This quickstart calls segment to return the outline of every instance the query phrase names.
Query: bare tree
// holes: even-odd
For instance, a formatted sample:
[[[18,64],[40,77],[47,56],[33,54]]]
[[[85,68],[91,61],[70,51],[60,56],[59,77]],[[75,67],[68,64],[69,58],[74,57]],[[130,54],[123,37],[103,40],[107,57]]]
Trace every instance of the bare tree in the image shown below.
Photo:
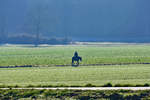
[[[44,17],[44,13],[46,9],[45,8],[42,4],[39,3],[35,5],[29,9],[29,13],[28,13],[24,27],[26,27],[25,30],[29,33],[35,34],[35,42],[34,43],[35,47],[38,47],[40,40],[40,35],[42,32],[44,22],[45,18]]]
[[[0,41],[3,45],[4,42],[5,44],[7,39],[6,28],[6,18],[3,14],[1,17],[0,15]]]
[[[40,31],[42,26],[41,25],[42,21],[41,16],[42,15],[41,12],[42,14],[41,9],[40,7],[37,8],[37,12],[36,16],[33,16],[33,18],[35,18],[35,28],[36,37],[35,46],[37,47],[39,44],[39,39]],[[34,20],[34,19],[33,19],[33,20]]]

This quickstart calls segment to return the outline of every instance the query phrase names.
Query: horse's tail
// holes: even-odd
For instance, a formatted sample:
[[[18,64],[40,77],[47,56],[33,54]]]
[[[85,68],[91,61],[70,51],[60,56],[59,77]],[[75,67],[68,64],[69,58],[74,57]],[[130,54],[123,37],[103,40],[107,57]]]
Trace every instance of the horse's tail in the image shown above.
[[[78,57],[80,58],[80,61],[82,61],[82,57]]]

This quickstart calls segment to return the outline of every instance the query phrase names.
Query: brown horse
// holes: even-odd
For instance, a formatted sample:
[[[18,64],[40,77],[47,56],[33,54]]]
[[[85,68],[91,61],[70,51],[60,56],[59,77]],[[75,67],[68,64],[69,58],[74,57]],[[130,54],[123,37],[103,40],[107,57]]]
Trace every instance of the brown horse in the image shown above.
[[[82,61],[82,57],[78,56],[78,54],[79,53],[75,52],[73,57],[72,58],[72,66],[79,66],[79,61]]]

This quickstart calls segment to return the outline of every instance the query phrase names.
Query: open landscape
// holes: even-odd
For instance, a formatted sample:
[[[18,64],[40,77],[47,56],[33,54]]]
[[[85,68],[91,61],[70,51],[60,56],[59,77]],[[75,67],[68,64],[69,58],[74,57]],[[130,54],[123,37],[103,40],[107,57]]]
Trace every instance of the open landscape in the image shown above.
[[[150,48],[149,44],[124,44],[126,45],[120,44],[98,44],[96,45],[70,45],[62,46],[64,45],[58,46],[42,46],[35,48],[31,46],[19,46],[15,45],[3,46],[0,47],[0,66],[2,67],[0,71],[0,85],[13,86],[17,85],[20,86],[27,86],[31,85],[36,86],[43,86],[41,85],[50,86],[85,86],[88,84],[95,86],[102,86],[110,82],[112,85],[123,84],[128,84],[132,86],[140,85],[149,84],[150,80],[150,69],[149,65],[150,61]],[[80,56],[84,59],[79,67],[71,67],[71,57],[73,56],[74,50],[78,51]]]
[[[102,86],[108,83],[110,83],[114,85],[120,84],[121,85],[129,84],[132,86],[139,85],[143,85],[147,83],[150,83],[150,65],[114,65],[112,66],[90,66],[70,67],[72,66],[64,67],[41,67],[21,68],[4,68],[0,69],[0,85],[17,86],[15,85],[22,86],[27,86],[31,85],[39,87],[40,86],[65,86],[86,86],[87,84],[91,84],[97,86]]]
[[[142,98],[145,99],[149,99],[149,90],[115,90],[104,90],[100,89],[96,90],[85,90],[75,89],[71,90],[66,88],[65,90],[57,90],[57,88],[68,87],[76,87],[81,88],[88,87],[89,89],[92,87],[139,87],[150,87],[150,45],[146,44],[110,43],[79,43],[75,45],[42,45],[35,47],[32,45],[6,45],[0,46],[0,99],[4,100],[15,99],[39,99],[37,100],[46,99],[52,99],[57,100],[65,99],[78,100],[101,99],[107,100],[108,99],[114,100],[123,99],[138,100]],[[82,61],[78,67],[72,67],[71,62],[73,55],[76,50],[82,58]],[[56,86],[56,90],[52,90],[51,88],[55,88]],[[7,88],[8,90],[3,89]]]
[[[1,46],[0,49],[0,66],[23,66],[25,65],[46,67],[53,67],[57,65],[63,66],[68,65],[68,66],[71,65],[71,58],[72,58],[75,51],[78,51],[79,55],[82,56],[83,60],[80,65],[91,65],[116,64],[135,64],[150,63],[150,45],[148,44],[115,44],[109,43],[111,44],[106,44],[86,45],[63,45],[57,46],[53,45],[49,46],[40,46],[36,48],[33,47],[35,46],[25,45],[27,46],[22,45],[19,46],[15,45]]]
[[[150,6],[150,0],[0,0],[0,100],[150,100],[150,12],[149,14]]]

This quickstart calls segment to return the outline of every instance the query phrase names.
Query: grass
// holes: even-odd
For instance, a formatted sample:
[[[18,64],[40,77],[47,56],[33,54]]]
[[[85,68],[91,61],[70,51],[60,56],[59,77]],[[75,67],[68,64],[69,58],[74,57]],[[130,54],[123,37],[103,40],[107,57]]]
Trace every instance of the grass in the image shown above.
[[[52,46],[43,46],[35,48],[31,46],[18,46],[14,45],[8,46],[0,46],[0,66],[22,66],[26,65],[37,66],[39,67],[27,68],[4,68],[0,69],[0,85],[16,85],[21,86],[36,85],[48,85],[61,86],[59,85],[68,86],[83,86],[94,85],[99,86],[103,85],[107,83],[112,83],[113,86],[124,86],[124,84],[139,85],[143,85],[146,83],[150,84],[150,65],[125,65],[119,66],[121,65],[103,66],[87,66],[74,68],[69,66],[67,67],[55,67],[55,65],[67,65],[71,63],[71,58],[74,52],[78,51],[80,56],[84,59],[81,65],[94,64],[124,64],[129,63],[133,64],[138,63],[150,63],[150,45],[146,44],[139,45],[135,44],[127,45],[129,44],[123,45],[103,45],[98,44],[94,45],[80,45]]]
[[[20,86],[37,85],[65,85],[69,86],[70,85],[79,86],[83,86],[87,84],[98,85],[98,86],[103,85],[110,82],[111,83],[114,85],[116,84],[120,85],[125,84],[130,84],[134,85],[141,84],[150,83],[150,65],[126,65],[118,66],[120,65],[117,65],[113,66],[94,66],[74,67],[43,67],[19,68],[4,68],[0,69],[0,85],[16,85]]]
[[[71,58],[73,55],[74,51],[78,51],[80,56],[82,56],[83,60],[82,65],[89,64],[113,64],[132,63],[150,63],[150,46],[148,45],[94,45],[88,46],[90,45],[74,46],[69,46],[65,45],[67,46],[51,46],[34,48],[30,46],[1,46],[0,49],[0,66],[21,66],[25,65],[40,66],[45,66],[62,65],[66,65],[71,64]]]
[[[149,94],[150,96],[150,92],[149,90],[141,91],[137,91],[123,90],[119,90],[101,91],[91,91],[73,90],[32,90],[34,89],[28,90],[13,90],[9,89],[11,90],[0,90],[0,100],[148,100],[150,99]]]

